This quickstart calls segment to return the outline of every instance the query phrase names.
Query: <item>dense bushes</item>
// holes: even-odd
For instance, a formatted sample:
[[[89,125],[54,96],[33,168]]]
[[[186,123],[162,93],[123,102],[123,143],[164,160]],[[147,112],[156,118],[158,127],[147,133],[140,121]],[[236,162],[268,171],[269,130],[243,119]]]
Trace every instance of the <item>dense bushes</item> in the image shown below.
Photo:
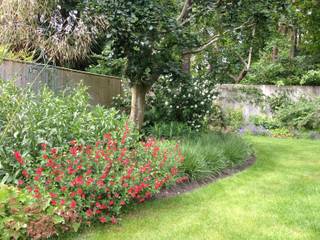
[[[12,186],[0,185],[0,236],[2,240],[21,239],[40,239],[46,239],[59,233],[57,231],[64,231],[70,228],[74,229],[78,228],[77,224],[72,222],[75,215],[69,211],[65,212],[70,216],[65,218],[61,215],[56,207],[50,206],[49,199],[44,197],[41,199],[34,199],[30,194],[23,190],[20,190]]]
[[[276,62],[272,62],[269,57],[262,57],[258,62],[254,63],[250,72],[248,76],[243,81],[243,83],[250,84],[261,84],[284,85],[320,85],[319,70],[320,65],[314,60],[309,57],[305,56],[300,56],[293,59],[289,59],[288,57],[280,57]]]
[[[233,134],[213,133],[204,133],[202,134],[183,139],[181,145],[181,151],[185,158],[185,160],[182,166],[182,171],[192,179],[198,180],[219,173],[224,169],[243,163],[253,153],[251,148],[243,139],[238,136]]]
[[[292,129],[305,130],[303,129],[312,130],[320,130],[320,100],[319,98],[315,100],[304,99],[300,99],[299,101],[288,104],[279,109],[276,114],[276,118],[281,122],[282,126],[288,127]]]
[[[147,126],[152,126],[157,123],[166,122],[168,123],[173,122],[177,122],[184,123],[191,127],[194,130],[200,130],[206,123],[207,116],[209,116],[212,111],[212,102],[216,95],[214,84],[208,80],[204,79],[190,79],[184,76],[180,75],[175,77],[171,76],[162,77],[157,83],[156,82],[147,98],[147,103],[146,116],[145,118]],[[130,94],[128,89],[123,95],[115,98],[114,101],[114,106],[118,109],[128,113],[130,107]]]
[[[19,234],[38,239],[29,232],[35,232],[42,236],[57,235],[62,229],[55,225],[56,221],[64,225],[64,230],[76,230],[81,224],[88,225],[97,221],[102,223],[109,222],[115,224],[122,209],[134,203],[141,203],[149,199],[162,188],[176,182],[179,178],[178,168],[184,159],[177,145],[159,144],[153,139],[132,144],[130,137],[130,130],[126,124],[122,136],[114,132],[105,134],[103,139],[98,141],[93,145],[82,145],[73,140],[67,152],[64,148],[49,148],[46,144],[42,144],[41,154],[37,159],[37,165],[27,158],[23,158],[18,151],[14,153],[15,161],[19,164],[23,177],[18,182],[19,187],[27,190],[34,200],[42,202],[49,198],[48,205],[58,216],[54,216],[41,213],[44,215],[32,215],[32,219],[25,219],[24,226],[18,229]],[[3,227],[4,233],[9,234],[11,225],[4,223]],[[29,231],[35,222],[39,225],[35,230]],[[49,229],[46,225],[50,225]]]
[[[0,81],[0,94],[0,154],[1,159],[0,170],[0,179],[6,178],[6,182],[14,181],[13,177],[19,174],[16,163],[12,158],[12,151],[20,151],[24,157],[31,157],[35,159],[40,155],[40,144],[45,143],[51,147],[68,145],[69,141],[73,139],[77,139],[82,143],[94,143],[97,139],[102,138],[102,133],[113,131],[123,126],[127,118],[121,116],[114,109],[107,110],[100,106],[92,107],[89,104],[89,97],[84,87],[79,87],[78,89],[66,91],[57,95],[50,90],[46,88],[41,89],[38,93],[34,93],[31,89],[19,89],[11,82]],[[131,133],[133,138],[135,133]]]

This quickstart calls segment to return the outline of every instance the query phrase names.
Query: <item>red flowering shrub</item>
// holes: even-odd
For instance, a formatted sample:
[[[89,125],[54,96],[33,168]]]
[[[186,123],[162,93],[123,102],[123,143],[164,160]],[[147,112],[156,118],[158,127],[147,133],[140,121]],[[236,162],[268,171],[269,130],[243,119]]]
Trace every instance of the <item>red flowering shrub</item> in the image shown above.
[[[130,204],[143,202],[149,199],[162,188],[175,183],[179,177],[178,168],[183,159],[178,146],[173,146],[166,148],[162,147],[153,139],[134,144],[128,137],[130,128],[126,127],[122,136],[114,137],[110,134],[105,134],[103,140],[98,142],[93,146],[83,146],[74,141],[70,142],[70,147],[67,152],[57,148],[48,149],[46,145],[42,145],[42,155],[38,161],[42,163],[34,169],[29,169],[27,163],[18,152],[14,153],[16,159],[21,165],[23,178],[18,183],[20,188],[26,188],[35,199],[41,199],[49,196],[51,206],[61,209],[60,214],[67,221],[66,213],[73,210],[77,215],[76,221],[89,224],[93,221],[108,222],[115,224],[121,209]]]

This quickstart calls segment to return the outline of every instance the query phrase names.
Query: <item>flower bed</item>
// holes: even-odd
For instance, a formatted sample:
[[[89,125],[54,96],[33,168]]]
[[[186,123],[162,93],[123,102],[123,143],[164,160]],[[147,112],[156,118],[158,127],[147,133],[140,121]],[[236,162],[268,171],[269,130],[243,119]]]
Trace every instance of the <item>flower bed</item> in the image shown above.
[[[145,142],[138,142],[133,145],[128,137],[130,131],[127,125],[121,137],[113,133],[105,134],[103,140],[97,141],[95,145],[80,145],[75,140],[71,142],[68,151],[64,151],[64,148],[49,148],[46,144],[42,144],[41,156],[36,160],[40,164],[35,167],[30,160],[23,158],[19,152],[15,152],[14,156],[19,165],[23,176],[18,182],[18,187],[23,193],[27,192],[28,199],[32,196],[31,204],[23,206],[24,210],[31,207],[33,203],[45,203],[40,216],[19,220],[15,220],[20,226],[18,233],[34,239],[40,239],[59,234],[60,232],[72,230],[76,231],[82,224],[89,225],[95,222],[107,223],[105,222],[117,223],[117,218],[124,208],[130,205],[141,203],[149,199],[163,188],[175,183],[179,177],[178,168],[184,159],[177,145],[168,145],[164,147],[153,139],[149,139]],[[7,219],[1,222],[2,233],[9,239],[14,236],[8,223],[16,215],[11,211]],[[20,203],[24,201],[16,199]]]

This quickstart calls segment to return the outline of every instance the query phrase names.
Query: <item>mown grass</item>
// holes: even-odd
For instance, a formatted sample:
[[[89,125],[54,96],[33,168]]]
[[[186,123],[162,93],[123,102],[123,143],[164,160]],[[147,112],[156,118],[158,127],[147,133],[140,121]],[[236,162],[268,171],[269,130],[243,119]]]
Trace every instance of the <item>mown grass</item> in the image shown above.
[[[177,240],[194,239],[233,240],[264,239],[268,240],[279,239],[299,239],[313,240],[320,239],[320,141],[288,139],[274,139],[262,137],[249,137],[256,150],[257,160],[255,165],[249,169],[236,175],[192,192],[168,199],[152,201],[137,207],[130,213],[124,216],[120,224],[115,226],[106,225],[95,227],[69,237],[68,239],[102,240],[106,239],[111,240],[141,239],[152,240],[173,239]]]

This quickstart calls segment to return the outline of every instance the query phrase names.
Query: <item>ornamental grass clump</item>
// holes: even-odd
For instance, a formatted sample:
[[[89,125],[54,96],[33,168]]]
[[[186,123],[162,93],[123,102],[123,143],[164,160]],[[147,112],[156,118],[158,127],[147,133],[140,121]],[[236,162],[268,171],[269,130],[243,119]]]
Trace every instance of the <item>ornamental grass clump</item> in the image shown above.
[[[144,142],[137,142],[134,146],[130,141],[130,128],[126,124],[121,135],[116,136],[112,133],[105,134],[102,140],[97,142],[93,145],[82,145],[75,141],[70,142],[68,152],[58,148],[49,148],[46,144],[42,144],[41,155],[38,160],[39,166],[29,165],[29,161],[23,158],[18,151],[13,154],[20,166],[23,177],[18,182],[18,186],[25,189],[36,199],[49,198],[50,205],[58,210],[59,215],[67,221],[69,212],[77,216],[74,220],[79,224],[89,225],[94,222],[109,223],[117,224],[117,218],[124,208],[130,205],[143,202],[151,198],[163,188],[172,185],[181,177],[178,170],[184,159],[177,145],[160,145],[153,139],[148,139]]]

